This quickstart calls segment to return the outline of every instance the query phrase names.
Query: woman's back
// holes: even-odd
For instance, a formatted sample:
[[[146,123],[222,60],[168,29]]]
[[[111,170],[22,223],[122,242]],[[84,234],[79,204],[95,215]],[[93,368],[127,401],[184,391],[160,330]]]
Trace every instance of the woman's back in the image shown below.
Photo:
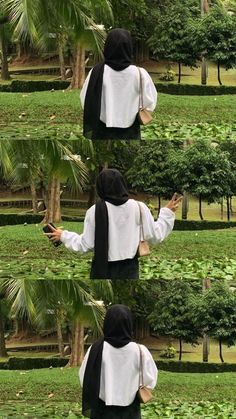
[[[100,393],[99,397],[108,405],[126,406],[132,403],[136,395],[139,385],[140,357],[138,345],[134,342],[131,342],[121,348],[116,348],[104,341],[102,359],[101,374],[100,389]],[[144,377],[145,385],[151,388],[155,386],[157,379],[157,368],[149,352],[145,346],[140,345],[143,354],[144,368]]]

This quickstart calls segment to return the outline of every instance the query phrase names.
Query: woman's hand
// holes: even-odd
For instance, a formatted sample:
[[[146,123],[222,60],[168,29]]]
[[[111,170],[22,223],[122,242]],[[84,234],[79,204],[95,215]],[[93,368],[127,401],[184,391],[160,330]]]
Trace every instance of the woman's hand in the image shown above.
[[[63,231],[63,229],[61,228],[57,228],[57,229],[52,226],[49,224],[47,224],[48,228],[53,232],[48,233],[44,233],[44,235],[48,236],[50,241],[55,242],[56,242],[60,241],[61,235]]]
[[[183,197],[181,195],[178,199],[178,194],[176,193],[175,192],[172,198],[166,206],[167,209],[168,207],[171,211],[175,212],[178,208],[179,204],[181,201]]]

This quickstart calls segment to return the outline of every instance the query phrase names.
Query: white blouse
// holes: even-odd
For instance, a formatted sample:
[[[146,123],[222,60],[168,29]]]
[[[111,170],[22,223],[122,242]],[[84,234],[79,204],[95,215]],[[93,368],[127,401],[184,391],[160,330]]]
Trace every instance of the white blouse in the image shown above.
[[[104,70],[101,103],[100,120],[108,127],[125,128],[130,127],[134,122],[139,109],[140,78],[138,69],[136,66],[132,65],[121,71],[116,71],[107,65],[105,63]],[[144,68],[140,68],[141,72],[143,89],[143,101],[144,107],[151,111],[155,110],[157,99],[157,92],[154,84],[149,74]],[[92,69],[86,79],[81,91],[80,96],[82,108],[84,108],[85,97]]]
[[[104,341],[102,357],[99,399],[104,401],[106,405],[127,406],[132,403],[138,390],[139,386],[140,358],[139,350],[138,346],[135,342],[131,342],[121,348],[116,348]],[[155,363],[149,351],[144,345],[140,345],[143,356],[143,377],[144,385],[152,389],[155,387],[157,381],[158,371]],[[90,349],[91,347],[87,351],[79,372],[79,375],[81,386],[83,386],[84,375]]]
[[[134,258],[137,252],[138,245],[140,240],[140,212],[138,202],[130,198],[127,202],[119,206],[106,202],[108,213],[108,221],[109,225],[108,234],[108,261],[115,261]],[[173,228],[175,217],[175,213],[166,207],[162,208],[157,221],[154,221],[153,217],[149,209],[144,203],[140,202],[142,213],[142,217],[144,237],[141,237],[153,244],[160,243],[169,235]],[[95,235],[95,204],[86,213],[84,223],[84,229],[82,235],[77,233],[64,230],[61,236],[61,240],[67,249],[78,252],[85,253],[94,249]]]

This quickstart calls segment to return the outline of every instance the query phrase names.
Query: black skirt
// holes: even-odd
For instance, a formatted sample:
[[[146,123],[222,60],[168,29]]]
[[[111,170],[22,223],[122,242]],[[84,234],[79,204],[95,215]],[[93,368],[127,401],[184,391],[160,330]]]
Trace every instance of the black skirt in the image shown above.
[[[141,419],[141,413],[140,404],[139,402],[136,398],[133,403],[131,405],[123,407],[117,406],[106,406],[104,402],[100,400],[99,405],[96,411],[92,411],[91,414],[90,419]]]
[[[92,140],[141,140],[140,124],[137,117],[136,118],[134,122],[130,127],[126,128],[107,128],[105,124],[101,121],[100,120],[98,128],[92,135]]]
[[[117,261],[112,262],[108,262],[108,277],[104,279],[117,280],[135,280],[139,279],[139,261],[137,255],[132,259],[128,259]],[[92,263],[90,275],[90,279],[96,279],[94,274],[93,267],[93,260]]]

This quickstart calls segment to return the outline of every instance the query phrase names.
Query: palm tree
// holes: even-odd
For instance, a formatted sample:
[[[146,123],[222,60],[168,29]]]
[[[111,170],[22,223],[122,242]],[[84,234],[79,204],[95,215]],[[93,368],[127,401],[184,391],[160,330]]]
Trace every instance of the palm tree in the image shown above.
[[[91,0],[90,2],[77,0],[29,0],[26,2],[22,0],[2,0],[3,6],[9,15],[11,23],[14,27],[14,32],[18,39],[25,40],[28,36],[32,43],[41,47],[45,45],[45,40],[48,39],[49,33],[53,32],[57,34],[59,47],[63,49],[65,38],[68,34],[71,40],[72,62],[73,70],[72,87],[80,87],[83,83],[85,67],[85,47],[89,46],[94,48],[100,54],[105,34],[103,29],[95,23],[97,19],[104,18],[111,22],[112,18],[112,14],[109,0]],[[62,51],[60,51],[60,56],[62,60]]]
[[[57,331],[61,328],[61,324],[65,318],[70,322],[71,328],[71,354],[69,362],[69,366],[76,366],[81,363],[84,356],[84,325],[89,326],[96,332],[100,332],[105,309],[97,300],[104,298],[107,300],[112,300],[112,289],[109,281],[100,281],[99,285],[95,280],[90,282],[81,280],[42,280],[36,281],[21,279],[9,279],[2,282],[4,287],[7,299],[11,305],[11,314],[18,318],[26,317],[29,322],[39,327],[45,327],[50,318],[51,323]],[[60,350],[62,350],[61,333],[59,331],[59,344]],[[61,317],[62,310],[64,312]]]
[[[8,67],[7,52],[7,46],[9,38],[9,29],[7,24],[9,19],[7,15],[3,15],[2,17],[0,13],[0,52],[1,70],[1,79],[4,80],[9,80],[10,76]]]
[[[70,140],[20,140],[0,142],[1,159],[0,160],[0,171],[4,172],[4,176],[12,181],[13,184],[18,185],[30,186],[34,213],[37,212],[37,189],[41,184],[41,189],[46,207],[45,223],[61,221],[60,199],[61,193],[61,183],[69,183],[73,189],[82,191],[87,183],[88,179],[88,170],[80,155],[81,153],[85,159],[93,156],[93,147],[91,141],[87,140],[73,140],[73,136]]]

